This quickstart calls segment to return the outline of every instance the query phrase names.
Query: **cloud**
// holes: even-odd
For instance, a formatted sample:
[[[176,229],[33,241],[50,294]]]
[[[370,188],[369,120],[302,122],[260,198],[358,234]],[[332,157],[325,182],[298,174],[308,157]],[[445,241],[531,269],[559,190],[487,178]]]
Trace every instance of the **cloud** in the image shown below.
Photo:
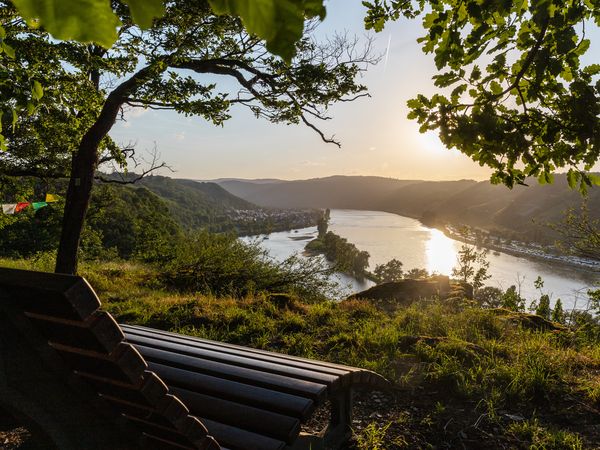
[[[306,160],[305,160],[301,162],[300,165],[306,167],[318,167],[326,165],[322,162]]]

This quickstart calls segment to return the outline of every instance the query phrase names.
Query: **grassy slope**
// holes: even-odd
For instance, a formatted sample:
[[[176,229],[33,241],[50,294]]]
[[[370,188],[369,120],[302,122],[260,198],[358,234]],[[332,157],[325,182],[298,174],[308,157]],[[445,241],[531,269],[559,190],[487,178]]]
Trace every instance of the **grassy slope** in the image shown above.
[[[390,395],[389,407],[366,420],[373,423],[356,430],[355,442],[363,448],[437,447],[447,445],[470,448],[596,448],[600,440],[600,344],[578,338],[569,332],[531,330],[515,324],[515,316],[496,311],[424,301],[390,315],[360,301],[304,303],[297,299],[260,295],[238,299],[171,293],[158,284],[156,274],[151,267],[129,263],[83,263],[80,271],[97,291],[105,306],[119,321],[138,324],[271,350],[365,367],[378,371],[397,383],[399,391]],[[50,261],[33,262],[0,260],[0,266],[46,269]]]

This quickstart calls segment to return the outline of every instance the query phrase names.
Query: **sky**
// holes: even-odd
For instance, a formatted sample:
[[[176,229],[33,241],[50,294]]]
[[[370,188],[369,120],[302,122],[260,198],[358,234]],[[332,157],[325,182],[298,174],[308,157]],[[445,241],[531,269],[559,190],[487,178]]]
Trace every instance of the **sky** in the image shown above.
[[[232,117],[222,126],[215,126],[198,117],[187,118],[174,112],[137,109],[126,112],[125,120],[117,123],[110,134],[118,142],[124,144],[135,142],[140,151],[156,148],[162,158],[175,172],[161,172],[172,177],[205,180],[221,178],[248,178],[304,179],[334,175],[372,175],[405,179],[447,180],[464,179],[487,179],[491,172],[457,151],[445,149],[434,133],[420,134],[416,122],[408,119],[406,101],[420,93],[427,95],[435,91],[431,78],[436,72],[432,55],[425,55],[416,41],[424,32],[420,19],[391,21],[381,33],[365,32],[363,22],[365,9],[360,0],[329,0],[327,4],[327,18],[317,29],[317,36],[324,37],[341,31],[357,36],[364,42],[370,37],[374,39],[374,53],[382,56],[377,66],[371,66],[360,81],[368,87],[371,97],[334,105],[329,113],[334,119],[319,124],[321,129],[341,142],[342,147],[324,143],[314,131],[303,125],[273,124],[263,119],[258,119],[246,108],[237,105],[231,109]],[[600,34],[595,29],[589,56],[597,50]],[[231,86],[229,81],[216,79],[226,87]]]

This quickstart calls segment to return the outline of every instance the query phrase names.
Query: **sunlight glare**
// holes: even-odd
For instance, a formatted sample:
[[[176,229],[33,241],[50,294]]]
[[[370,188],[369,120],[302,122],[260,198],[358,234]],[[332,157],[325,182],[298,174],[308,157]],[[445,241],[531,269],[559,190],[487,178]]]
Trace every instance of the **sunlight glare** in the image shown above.
[[[441,231],[437,229],[430,229],[430,237],[426,244],[427,270],[431,273],[435,272],[444,275],[451,275],[452,268],[456,265],[457,253],[454,241],[449,238]]]
[[[436,133],[429,131],[425,133],[420,133],[418,137],[418,142],[420,147],[428,152],[433,154],[440,155],[448,153],[448,149],[443,145]]]

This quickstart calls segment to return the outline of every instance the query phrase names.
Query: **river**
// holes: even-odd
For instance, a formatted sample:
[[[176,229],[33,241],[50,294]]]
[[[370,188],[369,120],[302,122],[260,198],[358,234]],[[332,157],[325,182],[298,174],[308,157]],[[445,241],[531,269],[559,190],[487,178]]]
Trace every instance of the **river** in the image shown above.
[[[361,250],[369,252],[371,269],[394,258],[401,260],[406,271],[412,268],[425,268],[429,271],[449,275],[456,263],[458,251],[463,244],[446,236],[439,230],[423,226],[418,220],[393,214],[375,211],[341,210],[331,210],[330,230],[347,239]],[[507,254],[490,252],[488,257],[491,277],[485,284],[505,289],[512,285],[520,286],[521,295],[530,300],[539,297],[540,293],[534,288],[534,282],[539,275],[544,281],[543,293],[551,294],[552,304],[560,297],[565,309],[585,307],[587,299],[585,292],[596,281],[600,281],[600,274],[585,270],[553,264],[542,260],[532,260]],[[316,226],[297,230],[273,233],[266,239],[259,237],[242,238],[246,241],[257,239],[275,260],[282,260],[295,253],[301,253],[309,239],[313,239],[317,235]],[[338,275],[337,278],[343,286],[344,294],[363,290],[374,284],[369,281],[360,282],[344,275]]]

